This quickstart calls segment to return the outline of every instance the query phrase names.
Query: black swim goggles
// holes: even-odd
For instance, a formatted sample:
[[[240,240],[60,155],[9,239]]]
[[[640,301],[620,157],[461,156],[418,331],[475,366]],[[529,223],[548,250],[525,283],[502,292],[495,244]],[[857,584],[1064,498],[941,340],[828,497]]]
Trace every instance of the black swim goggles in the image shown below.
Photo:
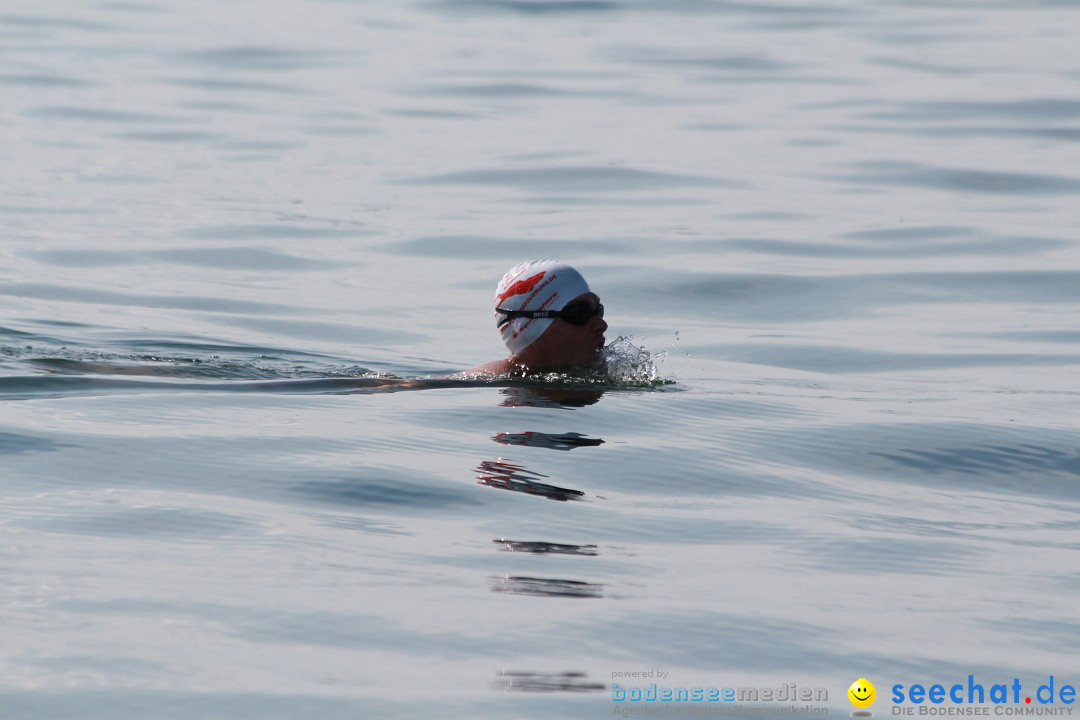
[[[497,326],[501,327],[517,318],[559,318],[572,325],[579,326],[585,325],[593,316],[604,318],[604,305],[598,302],[595,307],[585,302],[576,302],[568,305],[563,310],[511,310],[500,308],[494,309],[498,313]]]

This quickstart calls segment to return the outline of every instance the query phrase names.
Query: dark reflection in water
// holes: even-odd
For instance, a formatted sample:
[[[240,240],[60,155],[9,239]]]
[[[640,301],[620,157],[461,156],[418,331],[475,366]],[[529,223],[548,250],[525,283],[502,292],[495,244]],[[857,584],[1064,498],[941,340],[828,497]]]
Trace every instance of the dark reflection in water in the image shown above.
[[[546,497],[553,500],[565,501],[581,499],[585,493],[581,491],[555,486],[537,481],[531,478],[548,476],[530,471],[521,466],[501,458],[497,460],[484,460],[477,468],[478,483],[490,487]]]
[[[603,444],[604,440],[597,438],[589,438],[576,432],[570,432],[559,434],[553,434],[531,431],[519,433],[497,433],[492,439],[496,442],[508,445],[518,445],[547,448],[558,450],[570,450],[576,447],[589,446],[597,446]]]
[[[510,386],[499,390],[504,397],[501,405],[505,407],[583,407],[597,403],[605,391],[598,389],[582,388],[533,387],[527,386]]]
[[[496,538],[491,542],[502,545],[502,550],[512,552],[523,552],[537,554],[561,554],[572,555],[595,556],[599,554],[596,545],[581,545],[550,543],[541,541],[518,541],[502,538]]]
[[[581,672],[541,673],[522,671],[500,671],[493,684],[495,688],[506,691],[527,692],[596,692],[606,690],[606,685],[602,683],[590,682],[586,673]]]
[[[495,578],[492,591],[502,593],[522,595],[553,597],[592,598],[603,598],[603,585],[581,581],[550,578],[540,578],[525,576],[506,576],[499,578]]]

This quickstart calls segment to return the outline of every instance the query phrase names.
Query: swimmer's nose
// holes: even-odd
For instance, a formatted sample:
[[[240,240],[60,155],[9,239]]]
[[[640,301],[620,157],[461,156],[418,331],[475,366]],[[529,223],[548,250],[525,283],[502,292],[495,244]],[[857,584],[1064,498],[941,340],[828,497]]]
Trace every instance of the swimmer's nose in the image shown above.
[[[594,319],[598,320],[598,329],[601,334],[605,332],[609,327],[607,322],[602,318],[598,316],[594,316]]]

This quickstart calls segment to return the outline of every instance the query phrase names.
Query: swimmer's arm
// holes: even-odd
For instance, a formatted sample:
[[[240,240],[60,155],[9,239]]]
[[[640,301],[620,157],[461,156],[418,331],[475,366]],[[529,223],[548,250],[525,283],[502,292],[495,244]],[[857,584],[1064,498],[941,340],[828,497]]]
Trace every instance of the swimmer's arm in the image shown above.
[[[474,379],[487,376],[493,377],[498,376],[504,376],[510,372],[514,367],[508,359],[501,359],[479,365],[468,370],[453,374],[447,379]]]

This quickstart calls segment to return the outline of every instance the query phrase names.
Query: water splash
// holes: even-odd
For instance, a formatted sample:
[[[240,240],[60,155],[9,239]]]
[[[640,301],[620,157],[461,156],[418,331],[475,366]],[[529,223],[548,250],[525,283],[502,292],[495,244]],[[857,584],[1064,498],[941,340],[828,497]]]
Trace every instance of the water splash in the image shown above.
[[[607,380],[623,386],[651,386],[671,383],[673,380],[662,378],[658,367],[668,354],[663,351],[653,355],[642,346],[633,345],[633,336],[620,336],[603,348],[601,359]]]
[[[666,356],[667,352],[652,354],[642,346],[633,345],[633,336],[620,336],[602,349],[597,363],[589,369],[558,370],[542,373],[531,372],[523,368],[518,368],[500,376],[482,375],[459,378],[487,382],[512,382],[514,387],[523,388],[586,389],[600,392],[617,389],[640,388],[652,388],[675,384],[675,379],[661,376],[659,365]]]

